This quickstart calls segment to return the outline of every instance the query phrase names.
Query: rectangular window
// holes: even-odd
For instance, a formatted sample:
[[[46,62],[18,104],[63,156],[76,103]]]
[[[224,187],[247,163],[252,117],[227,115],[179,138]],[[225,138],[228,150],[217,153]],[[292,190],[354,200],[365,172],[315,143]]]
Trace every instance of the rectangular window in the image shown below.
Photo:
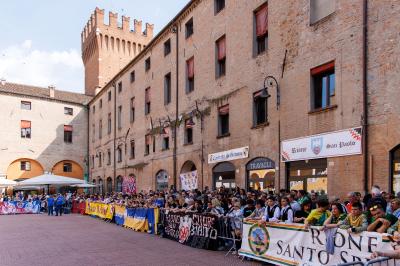
[[[23,171],[30,171],[31,169],[31,163],[28,161],[21,161],[20,164],[20,170]]]
[[[145,138],[145,151],[144,155],[148,155],[150,154],[150,150],[151,138],[152,140],[151,135],[146,135]]]
[[[135,82],[135,71],[132,71],[130,74],[130,81],[131,83]]]
[[[130,101],[130,121],[132,124],[135,120],[135,97],[132,97]]]
[[[99,104],[100,110],[102,107],[103,103],[102,99],[100,99]]]
[[[151,109],[151,101],[150,88],[147,88],[145,91],[145,115],[148,115],[150,113]]]
[[[122,91],[122,82],[119,82],[118,85],[118,93],[121,93]]]
[[[96,111],[96,106],[95,105],[92,107],[92,111],[94,115]]]
[[[73,115],[73,108],[65,107],[64,108],[64,114],[69,115]]]
[[[92,142],[94,142],[96,137],[95,136],[95,125],[93,122],[92,127]]]
[[[194,32],[193,19],[192,17],[185,25],[185,29],[186,35],[185,33],[186,38],[188,38],[193,35]]]
[[[187,76],[186,81],[186,93],[190,93],[190,92],[194,91],[194,57],[192,57],[186,61],[186,67],[187,71],[186,72]]]
[[[71,125],[64,125],[64,142],[67,143],[72,143],[73,130],[73,126]]]
[[[99,139],[103,138],[102,137],[102,120],[99,120]]]
[[[92,154],[91,159],[91,168],[94,168],[94,157]]]
[[[313,24],[333,13],[335,10],[335,1],[329,0],[310,0],[310,24]]]
[[[218,136],[221,137],[228,136],[229,134],[229,105],[227,105],[220,107],[218,110]]]
[[[193,144],[193,128],[194,124],[192,118],[185,120],[185,136],[184,143],[187,144]]]
[[[253,104],[253,126],[256,126],[264,124],[268,122],[267,111],[267,98],[262,96],[262,90],[255,93],[254,92],[253,99],[254,103]]]
[[[27,101],[21,101],[21,109],[26,110],[31,110],[31,102]]]
[[[171,73],[168,73],[164,78],[164,105],[166,105],[170,103],[171,101]]]
[[[312,86],[313,102],[312,106],[314,110],[319,109],[323,109],[332,106],[332,98],[335,94],[335,72],[334,61],[330,62],[325,64],[311,69]]]
[[[153,144],[152,142],[153,146],[152,144],[153,149],[153,153],[155,153],[156,149],[156,144],[155,135],[154,137],[153,135],[152,140]]]
[[[108,114],[107,126],[107,130],[108,134],[111,134],[112,128],[112,122],[111,113]]]
[[[267,47],[268,35],[268,6],[269,5],[265,4],[260,7],[254,12],[255,24],[255,49],[256,55],[260,54],[266,51]]]
[[[123,128],[122,127],[122,106],[118,106],[117,120],[118,128],[119,129]]]
[[[122,162],[122,151],[121,147],[118,147],[117,150],[117,161],[118,163]]]
[[[165,136],[167,137],[163,137],[162,148],[162,150],[168,150],[169,148],[169,136]]]
[[[111,163],[111,151],[109,148],[107,151],[107,165],[110,165]]]
[[[135,159],[135,142],[136,141],[132,140],[130,142],[130,159]]]
[[[111,101],[112,97],[112,92],[110,91],[112,90],[108,91],[108,101]]]
[[[225,8],[225,0],[215,0],[215,14],[219,13],[219,12]]]
[[[150,70],[151,66],[151,61],[150,57],[146,59],[145,62],[145,71],[146,71]]]
[[[72,172],[72,164],[70,163],[63,163],[63,172]]]
[[[164,56],[168,56],[166,55],[170,54],[171,50],[171,40],[169,39],[165,42],[164,43]]]
[[[98,166],[101,167],[102,167],[102,154],[103,153],[99,152],[98,157]]]
[[[226,69],[226,38],[227,37],[223,36],[216,42],[216,77],[218,78],[225,75]]]
[[[21,138],[29,138],[30,140],[31,136],[31,121],[23,120],[21,120]]]

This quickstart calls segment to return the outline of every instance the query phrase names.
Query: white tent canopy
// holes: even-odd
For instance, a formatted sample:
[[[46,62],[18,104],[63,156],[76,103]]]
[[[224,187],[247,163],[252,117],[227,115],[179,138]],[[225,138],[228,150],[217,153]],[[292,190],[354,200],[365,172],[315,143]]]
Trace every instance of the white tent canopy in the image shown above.
[[[74,178],[55,175],[49,174],[45,174],[35,177],[19,182],[18,181],[18,186],[28,186],[47,185],[74,185],[83,184],[86,182],[83,180]]]
[[[0,187],[3,187],[14,186],[18,183],[17,182],[9,179],[1,178],[0,179]]]

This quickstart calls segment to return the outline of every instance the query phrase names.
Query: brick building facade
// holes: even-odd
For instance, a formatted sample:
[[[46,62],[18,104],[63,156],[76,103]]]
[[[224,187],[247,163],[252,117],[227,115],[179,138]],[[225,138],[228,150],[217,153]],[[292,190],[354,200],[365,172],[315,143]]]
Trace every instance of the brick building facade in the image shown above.
[[[102,87],[89,104],[89,148],[91,180],[101,185],[101,191],[120,190],[123,176],[135,177],[138,190],[161,189],[174,184],[181,189],[180,174],[196,173],[199,187],[236,186],[249,188],[274,189],[286,188],[328,191],[329,195],[344,196],[349,191],[362,191],[373,184],[378,184],[385,190],[390,189],[396,176],[400,170],[400,151],[396,148],[400,141],[400,132],[396,126],[400,111],[396,104],[400,94],[396,86],[399,51],[398,19],[400,11],[393,1],[351,1],[303,0],[299,1],[257,0],[241,1],[193,0],[167,25],[153,38],[141,52]],[[312,150],[312,154],[296,160],[288,159],[281,149],[298,142]],[[339,136],[343,136],[343,142],[356,147],[352,154],[345,144],[342,152],[338,150],[327,154],[328,140],[342,141]],[[95,56],[105,46],[95,46]],[[99,76],[105,76],[104,69],[99,71]]]

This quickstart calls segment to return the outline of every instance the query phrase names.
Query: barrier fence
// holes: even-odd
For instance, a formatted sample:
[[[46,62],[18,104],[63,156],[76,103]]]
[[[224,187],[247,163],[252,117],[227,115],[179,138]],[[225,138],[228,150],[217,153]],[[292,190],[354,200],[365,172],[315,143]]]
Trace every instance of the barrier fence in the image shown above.
[[[41,203],[38,199],[34,201],[10,201],[0,202],[0,215],[25,214],[36,214],[40,213]]]

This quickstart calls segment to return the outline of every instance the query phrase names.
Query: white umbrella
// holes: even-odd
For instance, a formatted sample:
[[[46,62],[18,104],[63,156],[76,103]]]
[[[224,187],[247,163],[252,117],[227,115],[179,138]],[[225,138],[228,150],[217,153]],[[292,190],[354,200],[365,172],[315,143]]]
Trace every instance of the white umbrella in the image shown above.
[[[44,174],[42,175],[18,182],[18,186],[25,186],[50,185],[71,185],[84,184],[85,182],[86,181],[80,179],[68,177],[49,174]]]
[[[82,188],[92,188],[96,187],[96,185],[88,183],[84,183],[84,184],[71,185],[71,187]]]
[[[15,186],[17,183],[18,182],[8,179],[0,178],[0,187],[4,187]]]

